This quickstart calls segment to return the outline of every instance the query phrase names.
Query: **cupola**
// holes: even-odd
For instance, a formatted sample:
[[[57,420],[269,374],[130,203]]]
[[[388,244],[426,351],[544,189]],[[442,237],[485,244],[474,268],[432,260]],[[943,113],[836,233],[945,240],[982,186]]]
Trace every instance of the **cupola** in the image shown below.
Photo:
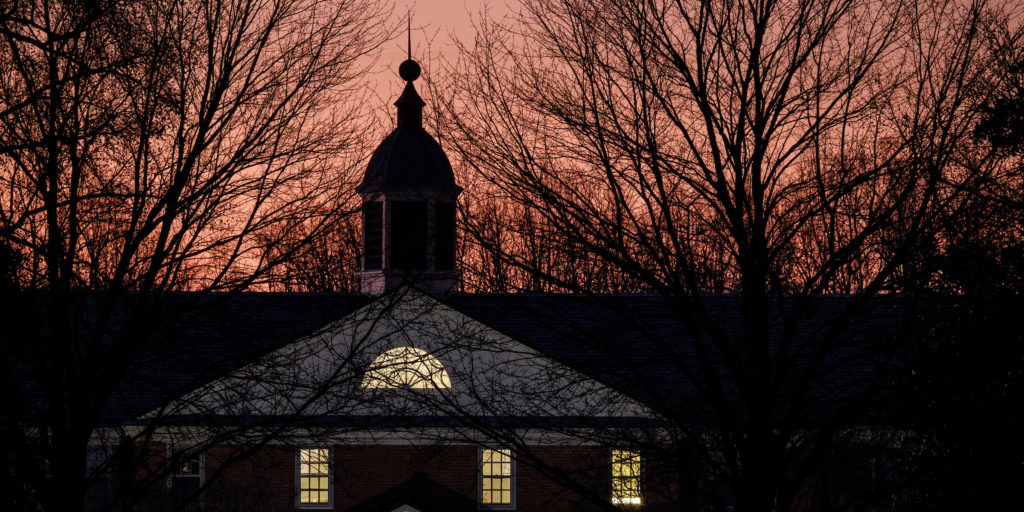
[[[395,103],[397,110],[397,126],[383,141],[371,156],[364,179],[357,189],[362,201],[363,227],[363,250],[362,269],[359,274],[362,292],[376,295],[402,285],[411,285],[429,293],[444,294],[453,290],[458,278],[455,257],[456,238],[455,207],[461,188],[456,185],[450,162],[438,143],[422,126],[422,112],[425,104],[418,94],[413,83],[420,75],[420,65],[411,59],[411,44],[410,57],[399,66],[399,74],[406,82],[404,90]]]

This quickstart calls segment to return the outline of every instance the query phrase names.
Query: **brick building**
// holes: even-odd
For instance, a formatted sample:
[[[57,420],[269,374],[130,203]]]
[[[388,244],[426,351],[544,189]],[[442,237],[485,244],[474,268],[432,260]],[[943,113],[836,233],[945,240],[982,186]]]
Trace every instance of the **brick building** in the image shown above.
[[[153,430],[142,451],[152,452],[152,475],[170,474],[149,500],[149,508],[177,507],[208,510],[321,510],[421,512],[448,510],[593,510],[594,495],[610,504],[635,506],[646,502],[641,483],[643,456],[628,446],[611,446],[594,436],[578,435],[577,429],[648,429],[657,424],[642,403],[585,374],[580,368],[607,374],[608,354],[589,349],[580,335],[618,336],[624,349],[634,322],[664,323],[669,312],[647,308],[650,297],[626,298],[639,317],[616,310],[620,306],[575,296],[491,296],[451,293],[458,278],[455,259],[455,203],[460,191],[445,153],[422,126],[422,102],[413,84],[420,66],[410,59],[399,67],[407,85],[397,102],[397,126],[373,154],[359,191],[363,200],[363,262],[361,295],[261,294],[204,298],[211,304],[183,322],[179,348],[152,368],[149,381],[136,383],[122,396],[128,410],[143,412],[124,424]],[[643,354],[631,346],[618,356],[635,359]],[[553,467],[572,475],[571,482],[550,472]]]
[[[458,277],[455,255],[455,204],[460,192],[446,154],[422,126],[422,102],[413,84],[420,67],[410,59],[399,67],[407,86],[397,101],[398,125],[373,154],[359,191],[363,202],[363,263],[360,294],[258,294],[202,298],[210,303],[181,322],[180,343],[152,365],[149,376],[120,391],[127,418],[117,428],[149,432],[144,438],[157,484],[149,508],[185,505],[192,510],[315,510],[405,512],[459,510],[572,511],[614,507],[675,508],[686,498],[679,482],[691,478],[700,492],[714,494],[718,481],[696,449],[682,448],[668,425],[685,424],[711,443],[715,432],[702,426],[711,412],[697,397],[689,372],[699,372],[694,330],[661,296],[483,295],[452,293]],[[838,354],[829,372],[808,392],[811,402],[858,395],[859,378],[873,362]],[[902,305],[882,302],[846,341],[851,348],[891,335]],[[727,319],[738,314],[736,299],[725,296],[707,299],[711,315]],[[693,456],[693,474],[679,475],[678,457]]]

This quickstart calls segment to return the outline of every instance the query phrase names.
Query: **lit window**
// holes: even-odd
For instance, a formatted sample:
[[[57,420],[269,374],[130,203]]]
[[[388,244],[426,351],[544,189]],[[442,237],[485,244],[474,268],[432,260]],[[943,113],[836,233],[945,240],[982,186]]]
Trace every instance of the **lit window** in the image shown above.
[[[170,479],[168,483],[171,491],[171,500],[175,507],[188,512],[199,510],[198,496],[202,481],[202,453],[180,453],[174,455],[171,461],[173,465]]]
[[[640,487],[641,479],[641,458],[638,452],[623,450],[612,450],[612,488],[611,499],[613,504],[620,505],[638,505],[642,503]]]
[[[300,449],[298,459],[298,503],[300,507],[314,508],[319,507],[326,508],[331,506],[330,480],[331,476],[330,459],[330,450],[325,448],[315,448],[311,449]]]
[[[403,387],[418,389],[441,388],[451,388],[451,381],[442,363],[434,356],[423,350],[406,346],[388,350],[381,354],[372,362],[364,377],[361,385],[365,388],[399,388]]]
[[[479,487],[480,491],[479,502],[481,508],[502,508],[509,509],[514,508],[514,478],[513,463],[508,449],[497,450],[487,449],[481,449],[480,483]]]
[[[200,474],[200,463],[201,465],[199,454],[182,461],[176,465],[174,476],[184,478],[199,478]]]

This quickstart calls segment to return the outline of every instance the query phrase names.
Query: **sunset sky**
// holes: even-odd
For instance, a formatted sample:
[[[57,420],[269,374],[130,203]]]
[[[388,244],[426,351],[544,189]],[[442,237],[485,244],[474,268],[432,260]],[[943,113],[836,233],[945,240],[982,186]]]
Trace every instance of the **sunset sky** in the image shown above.
[[[369,86],[374,88],[381,107],[390,107],[401,91],[403,84],[397,73],[398,64],[406,58],[407,42],[404,22],[405,14],[412,11],[412,34],[413,56],[423,67],[425,79],[446,60],[452,61],[456,58],[455,40],[471,44],[474,34],[473,19],[478,17],[486,10],[491,16],[497,18],[519,10],[520,0],[399,0],[394,5],[394,19],[403,24],[403,29],[391,40],[385,43],[367,81]],[[419,89],[422,94],[426,88],[420,85]]]
[[[613,511],[750,512],[1004,510],[1024,477],[1024,155],[1024,0],[0,0],[0,388],[0,512],[315,510]]]

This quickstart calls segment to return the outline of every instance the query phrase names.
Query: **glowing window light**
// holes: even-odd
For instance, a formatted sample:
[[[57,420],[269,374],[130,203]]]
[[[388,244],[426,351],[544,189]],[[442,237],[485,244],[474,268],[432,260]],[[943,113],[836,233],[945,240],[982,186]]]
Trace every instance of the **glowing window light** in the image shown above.
[[[361,383],[364,388],[409,388],[418,389],[441,388],[451,388],[451,381],[442,363],[434,356],[423,350],[407,346],[390,349],[379,355],[370,365]]]
[[[493,450],[484,448],[481,452],[480,489],[480,505],[484,508],[509,508],[513,505],[514,477],[510,450],[506,449]]]
[[[315,448],[313,449],[299,449],[299,505],[330,505],[330,450],[325,448]]]
[[[620,505],[641,505],[642,501],[640,488],[641,478],[641,458],[638,452],[623,450],[612,450],[612,492],[611,499],[613,504]]]

